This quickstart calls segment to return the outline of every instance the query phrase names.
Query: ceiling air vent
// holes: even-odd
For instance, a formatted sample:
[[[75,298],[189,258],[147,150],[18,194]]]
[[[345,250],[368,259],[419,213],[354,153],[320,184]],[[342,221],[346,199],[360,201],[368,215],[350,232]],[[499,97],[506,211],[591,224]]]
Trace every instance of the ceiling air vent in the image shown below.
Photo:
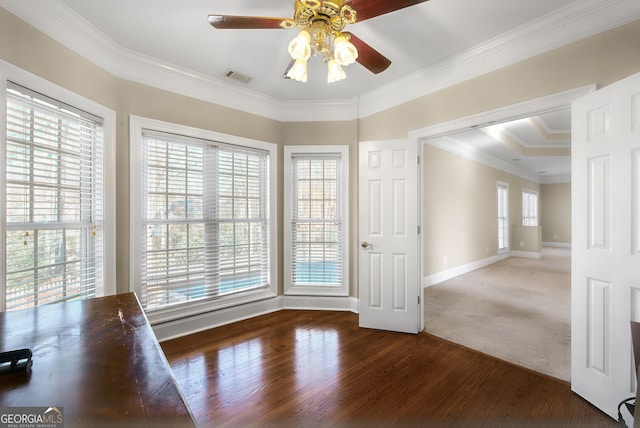
[[[232,70],[228,70],[225,74],[226,77],[246,84],[247,83],[252,80],[252,77],[247,76],[238,72]]]

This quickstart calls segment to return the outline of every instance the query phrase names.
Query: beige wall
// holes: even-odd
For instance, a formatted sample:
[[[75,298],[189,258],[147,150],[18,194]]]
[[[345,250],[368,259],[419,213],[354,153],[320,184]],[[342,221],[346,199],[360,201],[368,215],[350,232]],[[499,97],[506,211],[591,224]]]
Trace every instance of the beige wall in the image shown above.
[[[563,183],[559,184],[544,184],[541,186],[540,201],[540,224],[542,227],[542,238],[543,242],[571,244],[571,183]]]
[[[539,190],[540,185],[431,146],[426,143],[423,148],[423,187],[424,275],[427,276],[488,258],[497,255],[497,181],[509,184],[509,204],[510,246],[512,250],[526,250],[530,247],[520,248],[519,241],[515,241],[514,228],[522,224],[522,189]]]
[[[129,223],[129,166],[128,115],[133,114],[275,143],[280,146],[279,165],[282,166],[282,146],[289,144],[349,144],[351,151],[351,215],[352,257],[357,256],[357,141],[403,138],[412,130],[588,84],[595,83],[603,86],[640,70],[640,20],[625,26],[421,98],[357,121],[322,123],[283,123],[118,79],[39,32],[0,8],[0,59],[6,61],[115,110],[117,114],[117,253],[118,292],[128,291],[129,267],[128,255]],[[447,267],[485,255],[487,244],[493,252],[490,229],[472,238],[464,250],[449,244],[439,255],[430,249],[431,237],[436,238],[440,211],[429,211],[436,204],[428,203],[425,219],[431,222],[432,231],[427,236],[427,271],[435,272],[444,268],[441,256],[448,255]],[[447,206],[462,207],[466,216],[459,219],[460,226],[469,231],[472,223],[468,214],[490,216],[489,208],[469,210],[468,202],[455,197]],[[425,177],[425,193],[431,185],[430,198],[442,189],[437,186],[444,178],[430,174]],[[351,294],[357,296],[355,259],[352,259]],[[280,167],[279,184],[279,208],[282,209],[282,173]],[[458,243],[468,239],[470,235],[458,232]],[[282,244],[278,253],[282,257]]]

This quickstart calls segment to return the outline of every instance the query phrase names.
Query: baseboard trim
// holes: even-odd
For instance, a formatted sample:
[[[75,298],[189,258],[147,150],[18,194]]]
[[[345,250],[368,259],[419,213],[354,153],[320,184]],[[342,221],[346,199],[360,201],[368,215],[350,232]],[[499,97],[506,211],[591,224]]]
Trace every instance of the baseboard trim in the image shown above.
[[[538,252],[518,251],[511,251],[509,256],[521,257],[526,258],[539,259],[543,257],[542,252]]]
[[[512,256],[539,259],[543,257],[542,252],[512,251],[506,253],[494,256],[444,271],[424,277],[422,285],[423,289],[473,271],[487,266]]]
[[[463,265],[444,271],[424,277],[422,287],[426,288],[439,283],[456,277],[492,264],[501,260],[508,258],[511,254],[509,253],[503,253],[505,254],[495,255],[491,257],[474,262]]]
[[[302,296],[288,295],[286,296],[279,296],[281,303],[282,309],[303,310],[317,310],[340,311],[350,311],[358,314],[358,299],[353,297],[312,296]]]
[[[551,247],[566,248],[570,248],[572,247],[571,243],[553,242],[542,242],[542,246],[545,247]]]
[[[160,342],[180,337],[258,316],[274,312],[282,309],[278,297],[258,301],[222,309],[152,325],[155,335]]]
[[[277,297],[218,310],[193,316],[152,325],[153,330],[157,338],[161,342],[229,324],[274,312],[287,309],[294,310],[312,310],[347,311],[358,313],[358,299],[353,297],[309,296],[277,296]]]

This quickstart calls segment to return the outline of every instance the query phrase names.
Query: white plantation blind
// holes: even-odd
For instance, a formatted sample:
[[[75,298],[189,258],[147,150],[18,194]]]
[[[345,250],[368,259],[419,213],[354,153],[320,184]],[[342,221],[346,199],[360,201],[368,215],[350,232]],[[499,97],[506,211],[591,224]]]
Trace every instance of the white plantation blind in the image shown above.
[[[4,305],[6,310],[16,309],[63,301],[88,298],[103,295],[104,280],[103,271],[103,135],[102,122],[99,118],[30,90],[9,82],[7,94],[7,133],[5,190],[5,252],[6,256]]]
[[[317,286],[336,286],[342,284],[343,272],[343,232],[342,204],[343,174],[341,158],[340,154],[293,154],[291,161],[290,173],[291,241],[291,285],[296,286],[312,285]]]
[[[538,196],[537,192],[524,190],[522,191],[523,215],[523,226],[538,226]]]
[[[147,130],[143,130],[143,191],[141,301],[145,309],[158,309],[170,305],[220,296],[269,286],[268,154],[264,151]]]

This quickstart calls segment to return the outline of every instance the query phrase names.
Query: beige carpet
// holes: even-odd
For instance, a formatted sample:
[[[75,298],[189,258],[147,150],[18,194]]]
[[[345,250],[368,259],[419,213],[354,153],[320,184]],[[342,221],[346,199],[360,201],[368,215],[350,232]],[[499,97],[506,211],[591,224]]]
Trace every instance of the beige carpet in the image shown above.
[[[570,317],[571,285],[570,272],[571,266],[570,249],[545,247],[541,259],[512,257],[425,289],[425,331],[451,341],[499,358],[566,381],[570,381]]]

